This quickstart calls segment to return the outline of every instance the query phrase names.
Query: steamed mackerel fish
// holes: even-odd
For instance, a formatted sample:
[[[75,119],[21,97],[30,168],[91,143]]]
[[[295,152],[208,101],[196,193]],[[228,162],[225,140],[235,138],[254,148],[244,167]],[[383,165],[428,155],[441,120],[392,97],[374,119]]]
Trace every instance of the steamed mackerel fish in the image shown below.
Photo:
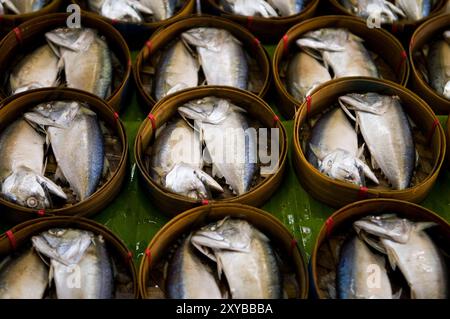
[[[415,21],[420,20],[426,17],[430,14],[434,0],[396,0],[395,2],[396,6],[404,12],[408,20]]]
[[[281,277],[276,258],[271,246],[268,238],[245,220],[226,218],[218,222],[208,225],[195,232],[192,236],[191,242],[197,249],[216,263],[219,275],[223,272],[231,294],[232,299],[278,299],[282,297],[282,290]]]
[[[43,127],[48,136],[58,166],[60,178],[67,181],[77,196],[78,200],[82,201],[94,193],[101,178],[105,161],[103,139],[102,133],[95,113],[77,102],[58,101],[50,103],[37,105],[32,111],[25,114],[25,118],[30,122]]]
[[[196,126],[201,131],[205,145],[204,160],[212,164],[212,173],[214,177],[223,178],[230,187],[237,195],[241,195],[250,190],[254,177],[258,171],[257,154],[257,142],[255,134],[252,133],[243,110],[226,100],[213,97],[208,97],[201,100],[191,101],[178,109],[179,113],[184,117],[194,120]]]
[[[212,269],[209,264],[202,261],[200,253],[195,249],[191,243],[191,238],[187,237],[176,251],[168,270],[168,276],[166,285],[169,298],[176,299],[222,299],[222,295],[218,283],[217,272]]]
[[[73,29],[68,29],[60,28],[46,33],[46,37],[49,43],[60,58],[65,70],[65,76],[68,87],[83,90],[94,94],[105,100],[110,93],[112,81],[112,70],[111,53],[107,44],[102,38],[97,35],[97,31],[89,28]]]
[[[302,101],[318,86],[332,79],[328,70],[317,60],[304,52],[298,52],[288,64],[286,81],[289,93],[294,96],[295,99]]]
[[[379,167],[393,188],[397,190],[402,190],[410,187],[416,161],[416,152],[412,132],[408,118],[403,109],[398,97],[381,95],[374,93],[369,93],[365,94],[349,94],[338,99],[342,106],[346,111],[348,109],[355,110],[356,116],[362,135],[372,157],[373,167]]]
[[[444,35],[445,40],[439,40],[432,43],[430,47],[428,55],[427,60],[430,82],[433,88],[441,95],[450,100],[450,31],[447,31]]]
[[[363,236],[370,245],[379,250],[387,254],[391,267],[394,269],[398,267],[407,281],[411,291],[411,298],[416,299],[446,299],[448,296],[448,271],[442,256],[433,241],[424,230],[436,224],[428,222],[416,223],[407,220],[398,218],[394,215],[383,215],[381,216],[370,216],[362,219],[354,223],[355,229],[363,235],[368,234],[375,236],[375,240],[371,237]]]
[[[319,57],[327,68],[331,68],[334,74],[334,78],[354,76],[362,76],[378,78],[379,76],[377,68],[369,53],[363,44],[363,40],[345,29],[338,29],[324,28],[313,31],[307,33],[297,40],[297,45],[305,51],[315,57]]]
[[[378,184],[378,180],[372,171],[362,160],[358,158],[358,138],[356,132],[347,118],[343,110],[339,108],[335,108],[324,115],[320,118],[313,128],[307,151],[307,157],[308,161],[326,175],[335,179],[352,183],[361,186],[365,186],[365,175]]]
[[[178,40],[170,45],[161,57],[161,60],[156,69],[155,94],[156,99],[159,100],[168,95],[187,88],[198,86],[198,77],[199,65],[197,61],[188,50],[183,41]]]
[[[111,261],[107,251],[103,237],[101,235],[97,236],[88,231],[73,229],[52,229],[32,237],[33,247],[41,254],[49,258],[51,270],[55,284],[58,299],[108,299],[112,298],[113,290],[113,273]],[[78,276],[74,282],[74,273]]]
[[[260,16],[265,18],[278,17],[278,13],[275,10],[267,1],[263,0],[220,0],[221,3],[225,11],[231,12],[239,15],[248,16]]]
[[[143,14],[151,15],[153,13],[151,9],[147,7],[142,4],[137,0],[104,0],[100,1],[96,0],[89,0],[90,9],[110,19],[127,22],[136,23],[140,23],[144,22]]]
[[[44,176],[44,153],[45,137],[37,132],[23,119],[18,119],[7,127],[0,135],[0,173],[1,193],[5,198],[22,206],[37,209],[49,208],[51,205],[50,193],[66,200],[66,196],[62,189],[52,181]]]
[[[206,199],[211,197],[210,192],[211,189],[219,192],[223,191],[220,185],[210,176],[206,173],[202,171],[203,165],[201,143],[198,135],[183,119],[178,119],[170,123],[158,134],[152,150],[150,168],[151,177],[160,184],[169,190],[178,194],[186,196],[193,199]]]
[[[35,12],[40,10],[50,1],[46,0],[3,0],[1,1],[0,2],[0,14],[3,14],[2,10],[7,9],[11,11],[15,14],[23,14]]]
[[[0,299],[42,299],[47,288],[49,279],[48,276],[48,269],[32,247],[21,252],[17,255],[11,256],[4,259],[0,265]]]
[[[200,27],[191,29],[182,34],[182,38],[189,44],[195,47],[199,56],[200,62],[208,85],[219,85],[230,86],[245,90],[248,86],[249,69],[246,55],[241,43],[233,35],[227,31],[222,29]]]
[[[141,4],[145,7],[149,9],[153,14],[153,19],[156,21],[160,21],[165,20],[170,18],[174,15],[178,0],[140,0]]]
[[[59,71],[60,73],[59,59],[47,44],[38,48],[24,57],[12,70],[9,81],[11,93],[14,94],[34,89],[48,87],[55,87],[59,85]]]
[[[337,271],[337,287],[339,299],[392,299],[392,288],[385,266],[385,261],[382,255],[372,252],[366,244],[358,236],[351,236],[344,244],[341,250],[339,263]],[[368,285],[375,270],[379,276],[378,285]]]
[[[374,18],[380,18],[382,23],[392,23],[404,17],[405,17],[405,13],[399,8],[389,1],[387,0],[341,0],[341,4],[350,12],[360,17],[365,19]],[[379,12],[379,16],[375,14]]]

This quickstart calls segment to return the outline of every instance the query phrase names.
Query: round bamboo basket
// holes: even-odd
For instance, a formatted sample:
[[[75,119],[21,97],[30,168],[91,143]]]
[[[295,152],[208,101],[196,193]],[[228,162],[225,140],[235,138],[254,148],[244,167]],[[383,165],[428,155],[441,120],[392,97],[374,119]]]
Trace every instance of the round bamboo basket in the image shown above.
[[[155,131],[173,117],[176,113],[178,108],[189,101],[211,96],[228,99],[247,111],[249,116],[261,122],[264,128],[278,128],[280,143],[278,169],[274,174],[266,178],[245,194],[235,197],[217,200],[219,202],[248,204],[257,207],[263,205],[278,188],[282,180],[286,164],[287,150],[287,143],[286,130],[275,114],[262,99],[248,92],[226,87],[205,87],[201,88],[184,90],[175,95],[164,98],[154,107],[149,116],[142,124],[137,135],[134,148],[137,165],[142,178],[143,186],[149,193],[153,203],[163,212],[172,216],[194,207],[205,204],[206,202],[193,200],[183,196],[171,193],[154,181],[147,170],[144,158],[146,149],[153,143]],[[206,201],[211,204],[216,201]]]
[[[449,29],[450,25],[450,14],[442,15],[429,20],[419,27],[413,35],[410,44],[410,58],[412,66],[411,86],[414,91],[419,93],[422,98],[426,101],[437,114],[444,114],[446,115],[450,113],[450,100],[445,98],[437,93],[424,78],[418,67],[418,64],[415,58],[415,54],[427,44],[437,35]]]
[[[366,78],[350,78],[335,80],[319,88],[311,97],[310,102],[303,104],[296,116],[294,127],[294,150],[293,163],[300,181],[305,189],[315,198],[333,207],[341,207],[350,203],[364,199],[378,198],[389,198],[418,203],[425,199],[435,183],[445,157],[446,145],[444,131],[437,118],[427,104],[413,93],[401,86],[392,82]],[[302,127],[310,117],[320,113],[330,107],[339,97],[348,93],[357,93],[376,92],[381,94],[396,95],[400,97],[403,108],[419,129],[431,146],[432,157],[431,174],[415,186],[404,190],[392,190],[386,191],[373,188],[362,188],[356,185],[335,180],[328,177],[318,171],[306,158],[302,148],[300,133]]]
[[[63,100],[72,100],[87,103],[93,111],[97,113],[98,118],[105,122],[114,132],[120,141],[121,145],[121,156],[115,172],[113,172],[111,178],[92,195],[85,200],[70,206],[56,209],[36,210],[20,206],[4,199],[0,198],[0,204],[3,218],[15,223],[34,218],[51,215],[64,216],[91,216],[99,212],[107,206],[119,193],[127,172],[128,146],[125,129],[116,112],[103,101],[94,95],[86,93],[82,91],[71,89],[55,89],[47,88],[19,94],[3,100],[0,106],[0,132],[2,131],[19,116],[34,107],[40,103]]]
[[[383,28],[389,31],[401,39],[408,41],[409,38],[413,33],[421,24],[434,17],[440,14],[445,10],[446,0],[437,0],[429,16],[417,21],[409,21],[401,20],[391,24],[386,24],[382,25]],[[340,2],[339,0],[329,0],[330,5],[330,9],[336,14],[343,15],[348,15],[356,17],[359,19],[364,21],[364,19],[357,16],[348,11]]]
[[[9,70],[17,57],[30,52],[40,45],[45,44],[45,33],[57,28],[66,27],[66,21],[69,15],[64,13],[56,13],[42,16],[24,23],[9,33],[0,43],[0,74],[2,74],[1,83],[6,83],[6,77]],[[120,34],[112,26],[91,14],[82,14],[81,19],[82,26],[92,28],[98,30],[101,35],[105,37],[112,52],[114,52],[123,67],[123,77],[120,81],[120,84],[114,87],[107,101],[114,109],[119,110],[126,98],[127,97],[132,65],[130,52],[125,41]],[[0,99],[7,96],[6,87],[0,87]]]
[[[153,35],[142,49],[137,57],[133,70],[136,85],[143,105],[147,106],[152,106],[157,102],[152,94],[146,90],[141,73],[145,63],[150,59],[150,56],[163,49],[176,37],[182,33],[192,28],[201,27],[207,27],[224,29],[228,31],[243,43],[244,48],[257,62],[261,71],[258,78],[262,79],[263,84],[257,95],[264,96],[268,91],[270,84],[270,61],[267,53],[264,48],[252,34],[242,27],[235,23],[222,18],[209,16],[196,16],[183,19],[160,30]]]
[[[175,15],[168,19],[161,21],[140,23],[142,24],[130,23],[109,19],[89,10],[88,1],[86,0],[71,0],[72,3],[79,5],[82,10],[93,13],[99,18],[114,26],[124,37],[129,45],[134,49],[138,49],[152,33],[159,29],[167,26],[182,18],[189,16],[194,12],[196,0],[185,0],[183,6],[177,11]]]
[[[366,216],[388,214],[396,214],[400,217],[409,219],[416,222],[434,222],[438,226],[430,228],[427,231],[438,245],[446,252],[450,244],[450,226],[445,220],[435,213],[427,209],[412,203],[389,199],[373,199],[354,203],[343,208],[334,213],[326,222],[322,227],[318,235],[312,254],[310,262],[311,280],[311,292],[317,297],[321,299],[325,299],[329,298],[328,293],[320,288],[319,284],[321,276],[326,272],[321,265],[321,261],[325,256],[318,251],[322,248],[326,248],[335,235],[347,235],[353,228],[352,223]]]
[[[279,249],[282,258],[287,258],[287,260],[293,267],[296,274],[296,279],[298,287],[298,293],[296,298],[306,299],[308,296],[308,276],[304,253],[295,239],[289,231],[280,221],[270,214],[259,209],[248,206],[237,204],[214,204],[189,210],[173,219],[162,228],[153,238],[147,248],[141,262],[139,272],[139,284],[141,296],[146,299],[151,297],[147,291],[147,287],[151,279],[156,284],[164,291],[165,287],[163,278],[156,273],[154,267],[168,257],[168,252],[178,240],[188,233],[208,224],[222,219],[228,216],[232,218],[238,218],[246,220],[267,236],[268,236],[274,247]]]
[[[280,102],[279,107],[284,116],[289,119],[293,117],[297,108],[301,105],[301,101],[296,100],[287,90],[285,84],[280,75],[282,64],[286,62],[290,52],[295,52],[299,50],[296,44],[296,40],[306,33],[312,31],[323,28],[343,28],[347,29],[351,32],[364,40],[364,45],[368,50],[377,54],[388,68],[393,77],[391,80],[396,82],[402,85],[406,85],[409,77],[409,63],[407,59],[407,55],[402,45],[393,35],[382,29],[369,29],[366,24],[359,19],[353,17],[343,16],[324,16],[309,20],[297,25],[288,31],[283,38],[278,44],[273,57],[272,64],[274,76],[274,81],[278,97]]]
[[[312,18],[315,14],[319,4],[319,0],[309,0],[305,8],[298,14],[286,17],[265,18],[261,17],[249,17],[233,14],[223,10],[219,5],[219,0],[206,0],[205,3],[207,9],[212,13],[236,22],[245,27],[251,32],[256,35],[259,39],[265,43],[273,43],[278,41],[290,28],[299,23],[308,19]]]
[[[47,217],[36,220],[24,222],[12,228],[0,236],[0,256],[4,257],[9,255],[21,247],[30,243],[31,237],[53,228],[72,228],[90,231],[97,235],[102,235],[106,243],[108,250],[115,261],[120,262],[133,282],[132,297],[137,299],[139,296],[139,292],[136,269],[133,260],[133,256],[131,251],[127,247],[121,239],[106,227],[96,222],[83,218],[62,216],[56,217]]]
[[[46,14],[58,12],[62,6],[64,0],[53,0],[48,4],[38,11],[30,13],[17,15],[15,14],[8,14],[0,16],[0,39],[7,33],[12,30],[16,27],[23,23],[27,21]]]

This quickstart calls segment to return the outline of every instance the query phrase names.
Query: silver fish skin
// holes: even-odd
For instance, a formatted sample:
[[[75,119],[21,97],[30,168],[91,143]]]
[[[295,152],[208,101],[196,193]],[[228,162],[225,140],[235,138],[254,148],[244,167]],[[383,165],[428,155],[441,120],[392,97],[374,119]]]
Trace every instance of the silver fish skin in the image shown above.
[[[197,126],[201,131],[206,147],[205,160],[211,162],[213,169],[213,176],[220,178],[225,178],[226,182],[237,195],[242,195],[250,189],[254,177],[257,172],[258,167],[257,154],[257,141],[256,130],[252,131],[244,114],[245,111],[225,100],[212,97],[208,97],[201,100],[192,101],[177,109],[183,117],[194,120]]]
[[[51,270],[55,284],[58,299],[108,299],[112,298],[113,288],[113,278],[111,261],[102,236],[95,236],[92,232],[75,229],[52,229],[31,238],[33,245],[38,252],[50,258]]]
[[[353,225],[356,231],[359,233],[363,230],[378,237],[383,238],[388,238],[400,243],[404,244],[408,242],[412,229],[413,231],[414,223],[406,219],[399,219],[396,215],[392,214],[383,214],[385,215],[368,216],[356,221]]]
[[[92,9],[103,16],[113,20],[115,20],[132,23],[143,23],[145,18],[141,15],[144,14],[150,15],[154,12],[142,4],[137,0],[123,0],[119,1],[115,0],[104,0],[99,7],[98,1],[89,1],[93,3],[90,5],[91,9]]]
[[[95,191],[102,175],[105,155],[104,150],[103,137],[96,113],[90,110],[76,102],[57,101],[51,103],[39,105],[29,112],[24,115],[27,120],[45,128],[60,171],[71,187],[76,194],[78,199],[82,201],[92,195]]]
[[[368,166],[363,161],[358,158],[358,141],[357,134],[341,108],[335,108],[322,116],[314,126],[312,130],[311,138],[308,145],[306,155],[309,162],[317,168],[324,174],[335,179],[352,183],[361,186],[365,185],[364,174],[376,183],[378,183],[377,178]]]
[[[177,250],[169,266],[167,281],[166,285],[169,298],[174,299],[222,299],[222,295],[214,272],[209,265],[203,262],[198,255],[198,251],[194,250],[189,236]]]
[[[281,14],[281,16],[290,16],[295,15],[301,12],[305,6],[305,1],[303,0],[268,0],[268,3],[274,8],[278,10]]]
[[[191,242],[201,252],[216,262],[219,274],[223,273],[230,289],[232,299],[278,299],[282,297],[282,289],[280,273],[274,252],[267,237],[245,220],[226,218],[218,222],[208,225],[195,232],[192,237]]]
[[[63,199],[67,198],[62,189],[52,181],[44,176],[44,150],[45,138],[37,132],[23,119],[19,119],[11,124],[1,133],[0,140],[0,150],[1,154],[0,167],[0,179],[2,195],[9,200],[14,202],[22,206],[37,209],[49,208],[51,203],[49,194],[51,193]]]
[[[399,8],[392,3],[386,0],[341,0],[341,4],[350,12],[362,18],[367,19],[371,17],[375,18],[374,14],[379,13],[380,23],[392,23],[404,17],[405,17],[405,13]]]
[[[441,95],[450,100],[450,41],[439,40],[431,44],[429,52],[427,59],[428,68],[430,77],[431,86]]]
[[[378,78],[379,76],[377,68],[369,53],[363,44],[363,40],[345,29],[340,29],[324,28],[309,32],[296,41],[298,46],[308,53],[314,56],[319,56],[323,61],[327,69],[331,67],[335,78],[355,76],[362,76]]]
[[[153,13],[153,17],[155,21],[162,21],[171,18],[175,13],[177,2],[177,0],[142,0],[140,1],[143,6],[147,8]]]
[[[412,224],[412,228],[408,235],[406,243],[398,242],[396,237],[388,237],[390,231],[386,231],[384,236],[377,238],[380,243],[375,243],[371,240],[366,241],[377,249],[387,254],[390,264],[393,269],[399,268],[408,283],[410,287],[412,299],[448,299],[448,271],[442,256],[433,241],[424,230],[436,224],[428,222],[416,223],[408,222]],[[373,227],[368,220],[359,224],[360,231],[376,236],[378,232],[372,232]],[[398,224],[403,222],[398,218]]]
[[[16,14],[23,14],[35,12],[40,10],[46,5],[48,1],[46,0],[4,0],[3,3],[7,8]]]
[[[339,299],[392,299],[392,288],[387,273],[383,256],[377,254],[371,251],[367,245],[355,235],[345,242],[341,250],[339,263],[337,270],[337,287]],[[370,278],[377,274],[377,282],[373,282]]]
[[[189,44],[196,47],[197,52],[199,56],[200,62],[208,85],[219,85],[230,86],[245,90],[248,86],[249,69],[248,64],[242,44],[228,31],[221,29],[200,27],[191,29],[182,34],[182,38]]]
[[[59,85],[59,80],[58,76],[60,71],[59,59],[48,45],[43,45],[27,55],[13,68],[10,77],[9,82],[12,94],[14,94],[34,89],[48,87],[55,87]]]
[[[340,97],[339,101],[344,109],[353,109],[356,113],[356,119],[358,123],[363,137],[372,157],[394,189],[401,190],[408,188],[410,186],[416,162],[416,154],[412,131],[408,118],[403,109],[398,97],[382,95],[375,93],[367,93],[365,94],[350,94]]]
[[[13,257],[7,257],[0,266],[0,299],[42,299],[48,285],[48,268],[32,248],[30,248]]]
[[[316,87],[332,79],[328,70],[319,62],[314,58],[303,52],[299,52],[291,60],[288,65],[286,82],[289,93],[294,96],[294,98],[300,101],[304,101],[305,97],[311,93]]]
[[[276,11],[269,3],[264,0],[221,0],[221,3],[225,11],[231,12],[239,15],[248,16],[260,16],[265,18],[278,17],[278,13]]]
[[[161,58],[161,62],[157,65],[155,79],[156,77],[155,96],[158,101],[159,100],[168,95],[187,88],[196,87],[199,81],[198,77],[199,65],[196,59],[191,54],[182,41],[177,41],[169,47],[164,53]]]
[[[405,13],[408,20],[417,21],[422,19],[426,17],[430,14],[432,7],[432,0],[396,0],[395,2],[396,6],[402,10]]]
[[[183,119],[180,119],[168,124],[157,137],[152,149],[150,168],[150,174],[153,179],[163,186],[176,193],[194,199],[206,199],[210,197],[209,188],[219,192],[223,192],[221,186],[210,176],[202,171],[203,165],[202,153],[200,140],[198,135]]]
[[[65,75],[68,87],[86,91],[96,95],[103,99],[106,99],[111,89],[112,79],[112,70],[111,53],[107,44],[102,38],[97,35],[97,31],[89,28],[75,29],[60,28],[46,33],[47,40],[54,50],[60,57],[65,70]]]

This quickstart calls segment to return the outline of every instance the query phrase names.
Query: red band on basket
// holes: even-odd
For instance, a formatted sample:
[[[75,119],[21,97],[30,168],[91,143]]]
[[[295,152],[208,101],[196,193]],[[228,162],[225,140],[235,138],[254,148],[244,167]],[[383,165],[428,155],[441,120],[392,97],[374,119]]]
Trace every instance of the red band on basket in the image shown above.
[[[366,199],[368,197],[368,193],[369,189],[366,187],[360,187],[359,191],[358,192],[358,198],[361,199]]]
[[[306,98],[307,104],[307,115],[308,117],[311,111],[312,99],[312,98],[313,97],[309,96]]]
[[[24,43],[23,42],[22,32],[20,28],[19,27],[15,27],[13,31],[14,31],[16,38],[17,42],[20,44]]]
[[[288,36],[287,34],[283,36],[283,50],[284,54],[287,54],[288,50]]]
[[[201,202],[201,206],[202,205],[204,206],[209,205],[209,201],[207,200],[202,200]]]
[[[259,39],[255,37],[254,40],[255,44],[259,47],[261,44]]]
[[[274,117],[274,126],[276,126],[279,122],[280,120],[278,116],[276,114]]]
[[[151,122],[152,128],[154,131],[156,128],[156,120],[155,116],[151,113],[148,115],[148,119],[149,118]]]
[[[116,25],[118,22],[118,20],[116,19],[111,19],[111,23],[112,25]]]
[[[115,112],[114,113],[114,117],[117,121],[119,118],[119,113]]]
[[[252,16],[248,16],[247,19],[247,28],[250,29],[252,28],[254,20],[254,17]]]
[[[290,245],[291,247],[291,254],[292,254],[294,250],[297,246],[297,241],[294,237],[291,241]]]
[[[401,60],[398,65],[397,68],[397,69],[396,73],[398,74],[401,70],[401,68],[404,64],[407,58],[407,54],[406,51],[402,51],[401,56]]]
[[[133,255],[131,251],[128,251],[127,256],[127,261],[131,261],[133,257]]]
[[[12,231],[11,230],[7,230],[5,234],[7,237],[13,250],[15,250],[17,246],[17,243],[14,235]]]
[[[128,61],[128,67],[132,67],[132,63],[131,59],[129,60]]]
[[[45,216],[45,211],[46,210],[42,209],[37,211],[37,215],[41,217],[44,216]]]
[[[330,217],[326,220],[325,225],[326,229],[326,233],[328,237],[330,236],[334,227],[334,221],[332,217]]]
[[[427,140],[429,145],[432,141],[432,139],[435,133],[437,127],[438,127],[440,123],[438,119],[436,117],[432,125],[432,127]]]
[[[150,55],[152,53],[153,45],[151,41],[147,41],[145,45],[148,49]]]
[[[148,264],[151,265],[152,261],[152,257],[151,252],[149,248],[148,247],[145,251],[145,255],[146,255],[148,260]]]

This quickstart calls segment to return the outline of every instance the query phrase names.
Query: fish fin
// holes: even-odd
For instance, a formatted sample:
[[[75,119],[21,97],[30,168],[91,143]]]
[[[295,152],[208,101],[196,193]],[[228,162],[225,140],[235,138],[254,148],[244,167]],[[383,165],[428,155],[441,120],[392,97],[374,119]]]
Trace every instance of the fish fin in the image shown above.
[[[216,262],[217,266],[217,274],[220,281],[223,271],[223,264],[220,258],[217,258]]]
[[[388,1],[384,0],[383,3],[391,10],[399,15],[404,18],[406,17],[406,15],[403,10],[392,3]]]
[[[379,183],[379,181],[371,169],[366,163],[361,160],[357,159],[355,159],[358,165],[359,164],[365,176],[369,178],[371,180],[378,185]]]
[[[414,224],[414,230],[417,232],[419,232],[432,227],[437,226],[437,223],[433,222],[419,222]]]
[[[396,270],[397,264],[397,259],[394,251],[391,249],[387,247],[386,247],[385,251],[387,255],[388,259],[390,265],[393,270]]]
[[[51,193],[63,199],[67,199],[67,195],[64,192],[59,185],[55,184],[53,181],[48,178],[44,176],[36,175],[37,180],[40,184],[45,185],[46,189]]]
[[[368,234],[364,231],[356,227],[354,227],[359,237],[367,244],[371,247],[380,252],[384,254],[387,254],[387,252],[385,248],[379,242],[368,236]]]
[[[213,178],[203,171],[199,169],[196,169],[194,172],[195,174],[207,188],[212,189],[218,192],[222,192],[221,193],[224,191],[223,189]]]
[[[420,156],[418,151],[416,147],[415,149],[415,156],[416,154],[415,166],[416,170],[419,166],[420,162]]]
[[[392,295],[392,299],[400,299],[401,296],[403,291],[401,287],[396,293]]]
[[[371,157],[371,164],[372,168],[376,170],[377,169],[379,169],[379,165],[377,164],[376,160],[372,155]]]
[[[22,14],[14,4],[14,3],[9,0],[6,0],[1,2],[6,5],[7,8],[13,12],[18,15]]]
[[[338,101],[340,105],[343,110],[347,115],[351,119],[355,122],[358,123],[356,117],[351,114],[348,106],[346,105],[339,99]]]
[[[54,271],[54,267],[52,263],[49,263],[51,264],[47,266],[49,266],[48,281],[49,288],[51,287],[53,282],[55,270]]]

